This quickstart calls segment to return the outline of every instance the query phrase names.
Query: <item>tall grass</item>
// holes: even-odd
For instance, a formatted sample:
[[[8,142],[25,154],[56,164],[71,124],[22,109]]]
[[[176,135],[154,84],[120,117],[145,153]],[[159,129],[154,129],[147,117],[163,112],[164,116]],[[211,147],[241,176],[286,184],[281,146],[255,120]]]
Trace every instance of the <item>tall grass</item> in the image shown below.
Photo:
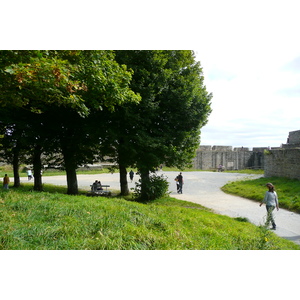
[[[283,178],[277,177],[272,177],[268,178],[262,178],[251,180],[245,180],[232,182],[225,185],[222,189],[225,192],[232,194],[238,195],[253,200],[262,201],[266,190],[266,183],[270,182],[275,185],[276,191],[278,195],[280,207],[286,208],[286,209],[300,213],[300,181],[296,179]]]
[[[244,221],[232,219],[226,216],[217,215],[197,204],[178,200],[167,197],[145,204],[125,200],[121,198],[87,197],[83,195],[77,196],[71,196],[55,192],[42,192],[28,191],[28,188],[0,191],[0,249],[59,249],[126,250],[126,249],[141,250],[168,249],[258,249],[300,249],[296,244],[280,238],[273,233]]]

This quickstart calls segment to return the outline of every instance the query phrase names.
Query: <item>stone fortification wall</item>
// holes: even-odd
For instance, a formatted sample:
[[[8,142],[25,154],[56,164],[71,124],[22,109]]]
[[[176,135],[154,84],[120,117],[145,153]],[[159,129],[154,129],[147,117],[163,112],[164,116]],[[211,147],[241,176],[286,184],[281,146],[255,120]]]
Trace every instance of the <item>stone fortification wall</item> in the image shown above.
[[[269,177],[273,176],[278,177],[285,177],[299,179],[300,181],[300,130],[296,131],[289,132],[288,143],[282,145],[282,148],[276,149],[273,148],[265,153],[265,177]]]
[[[287,140],[287,144],[283,144],[282,147],[286,149],[289,148],[291,148],[300,147],[300,130],[296,131],[289,132],[289,135]]]
[[[236,170],[249,168],[262,169],[264,164],[263,156],[263,152],[265,148],[253,148],[257,150],[250,151],[249,148],[232,148],[232,146],[212,146],[204,145],[199,147],[197,151],[196,156],[193,161],[193,167],[197,169],[208,170],[217,169],[220,164],[227,170]]]
[[[285,177],[299,179],[300,181],[300,148],[289,148],[283,149],[269,150],[265,156],[265,177],[269,177],[273,176],[280,177]]]
[[[296,131],[289,132],[289,136],[288,141],[289,139],[289,144],[300,144],[300,130]]]

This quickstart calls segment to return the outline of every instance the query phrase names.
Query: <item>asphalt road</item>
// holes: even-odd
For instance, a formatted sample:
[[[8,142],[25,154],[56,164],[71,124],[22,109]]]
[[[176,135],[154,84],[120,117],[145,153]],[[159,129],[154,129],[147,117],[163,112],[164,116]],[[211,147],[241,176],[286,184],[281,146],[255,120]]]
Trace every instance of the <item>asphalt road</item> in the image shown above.
[[[183,188],[183,194],[177,194],[174,178],[178,175],[178,172],[158,172],[158,174],[164,174],[170,183],[170,195],[178,199],[194,202],[200,204],[213,210],[214,212],[232,217],[245,217],[252,223],[256,225],[263,225],[266,217],[266,211],[265,206],[259,207],[259,203],[254,201],[239,197],[226,194],[219,189],[228,182],[238,180],[245,178],[256,178],[261,177],[256,175],[249,175],[234,173],[202,172],[183,172],[184,183]],[[288,239],[300,245],[300,215],[283,209],[274,212],[276,220],[277,228],[275,232],[278,236]],[[119,173],[113,174],[87,175],[78,175],[78,187],[89,190],[91,185],[95,180],[99,180],[104,184],[110,185],[110,189],[120,190],[119,179]],[[49,183],[59,185],[66,185],[66,176],[45,176],[42,183]],[[135,174],[132,184],[128,177],[129,188],[135,188],[135,182],[140,178]],[[27,178],[22,178],[21,181],[27,181]],[[279,205],[280,203],[280,193],[279,196]]]

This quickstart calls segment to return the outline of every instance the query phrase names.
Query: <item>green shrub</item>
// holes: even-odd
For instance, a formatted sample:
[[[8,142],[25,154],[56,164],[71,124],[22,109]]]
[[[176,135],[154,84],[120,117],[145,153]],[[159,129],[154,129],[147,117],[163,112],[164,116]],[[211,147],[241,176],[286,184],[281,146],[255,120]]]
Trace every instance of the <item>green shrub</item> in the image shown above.
[[[149,181],[143,185],[143,192],[142,189],[142,183],[140,178],[136,185],[136,186],[134,190],[134,194],[135,198],[139,201],[144,201],[154,200],[165,196],[169,194],[168,192],[169,184],[166,177],[164,175],[160,175],[160,176],[154,173],[149,176]]]

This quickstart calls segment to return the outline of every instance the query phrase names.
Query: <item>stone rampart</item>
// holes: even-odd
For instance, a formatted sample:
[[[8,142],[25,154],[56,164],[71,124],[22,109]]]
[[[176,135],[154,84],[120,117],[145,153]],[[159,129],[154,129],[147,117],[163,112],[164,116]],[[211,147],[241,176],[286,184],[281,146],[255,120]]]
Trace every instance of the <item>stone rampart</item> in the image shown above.
[[[288,141],[289,144],[300,144],[300,130],[296,131],[293,131],[289,132],[289,136]]]
[[[290,148],[284,149],[277,150],[269,150],[265,155],[265,177],[273,177],[271,176],[280,177],[285,177],[299,179],[300,181],[300,148],[293,148],[295,149]]]
[[[300,130],[289,132],[287,144],[284,144],[280,147],[254,147],[251,151],[249,148],[239,147],[233,149],[232,146],[219,146],[201,145],[197,151],[196,156],[193,161],[193,167],[197,169],[208,170],[213,170],[218,169],[219,165],[221,165],[228,170],[237,170],[250,168],[253,169],[264,169],[265,173],[265,177],[269,177],[273,176],[295,178],[300,180]]]
[[[271,176],[280,177],[285,177],[299,179],[300,181],[300,130],[296,131],[289,132],[287,143],[282,145],[282,148],[273,148],[265,153],[265,177],[273,177]]]
[[[235,170],[251,168],[256,169],[263,169],[263,152],[265,148],[261,148],[261,150],[251,151],[247,148],[232,148],[232,146],[215,146],[201,145],[197,151],[196,156],[193,161],[193,167],[197,169],[208,170],[217,169],[221,165],[227,170]]]

